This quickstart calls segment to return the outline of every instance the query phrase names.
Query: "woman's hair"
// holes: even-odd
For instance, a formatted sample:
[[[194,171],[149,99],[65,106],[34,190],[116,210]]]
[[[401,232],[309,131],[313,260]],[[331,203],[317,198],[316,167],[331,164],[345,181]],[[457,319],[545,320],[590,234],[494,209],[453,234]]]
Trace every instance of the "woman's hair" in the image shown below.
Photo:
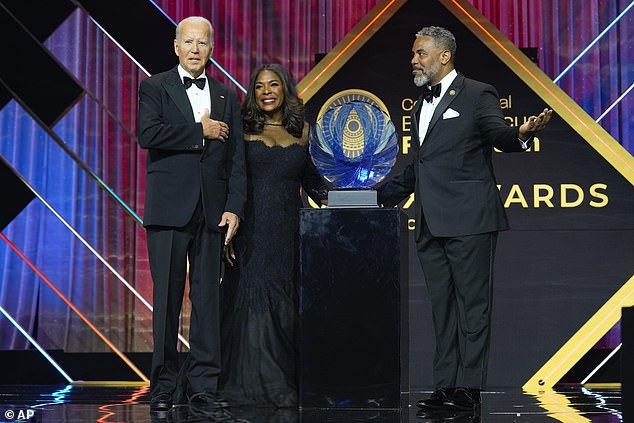
[[[290,134],[296,137],[301,137],[304,125],[305,115],[304,106],[302,101],[298,96],[295,84],[289,73],[285,68],[278,64],[265,64],[258,67],[252,74],[246,96],[241,108],[243,120],[243,128],[246,133],[258,134],[262,132],[266,115],[257,104],[255,96],[255,86],[258,75],[265,70],[273,72],[280,78],[284,95],[284,100],[282,106],[282,124]]]

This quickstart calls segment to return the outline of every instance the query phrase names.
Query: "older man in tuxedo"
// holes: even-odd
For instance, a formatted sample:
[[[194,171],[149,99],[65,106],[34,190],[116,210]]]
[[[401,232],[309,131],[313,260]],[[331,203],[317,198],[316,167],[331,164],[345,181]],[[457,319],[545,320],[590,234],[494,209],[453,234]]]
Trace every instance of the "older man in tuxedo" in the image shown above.
[[[177,341],[179,316],[184,292],[188,261],[191,306],[190,355],[183,370],[187,376],[188,394],[202,394],[195,397],[215,407],[224,404],[216,395],[220,363],[219,283],[223,248],[235,234],[243,213],[246,194],[246,178],[244,148],[238,98],[235,92],[204,73],[213,49],[213,27],[209,21],[201,17],[189,17],[177,24],[174,50],[180,64],[169,71],[157,74],[143,81],[140,86],[137,132],[139,145],[148,151],[144,224],[147,231],[148,256],[153,282],[153,333],[154,345],[151,374],[151,410],[166,411],[172,408],[178,370]]]
[[[389,181],[378,190],[379,201],[385,205],[395,205],[411,193],[415,192],[416,245],[431,300],[436,346],[433,368],[435,391],[431,396],[416,403],[424,410],[476,410],[480,404],[480,390],[485,387],[489,341],[493,261],[498,231],[508,229],[508,223],[496,184],[492,163],[493,147],[506,152],[523,151],[531,145],[533,134],[545,127],[553,111],[545,109],[537,116],[532,116],[518,128],[509,127],[504,119],[496,90],[490,85],[466,78],[454,69],[456,42],[452,33],[442,27],[425,27],[417,33],[413,44],[411,61],[415,84],[424,89],[412,113],[413,138],[419,142],[414,159],[402,173]]]

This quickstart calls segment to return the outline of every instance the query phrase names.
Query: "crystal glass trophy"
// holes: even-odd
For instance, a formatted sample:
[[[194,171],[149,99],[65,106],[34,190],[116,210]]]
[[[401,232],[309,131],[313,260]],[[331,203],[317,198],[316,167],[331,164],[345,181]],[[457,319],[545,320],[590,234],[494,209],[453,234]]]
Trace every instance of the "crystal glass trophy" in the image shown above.
[[[329,192],[328,207],[377,207],[376,191],[370,189],[382,180],[390,171],[396,161],[398,150],[398,139],[395,127],[388,116],[375,101],[363,96],[354,96],[358,99],[342,102],[331,102],[325,111],[321,112],[311,134],[310,152],[315,165],[324,178],[333,184],[336,190]]]

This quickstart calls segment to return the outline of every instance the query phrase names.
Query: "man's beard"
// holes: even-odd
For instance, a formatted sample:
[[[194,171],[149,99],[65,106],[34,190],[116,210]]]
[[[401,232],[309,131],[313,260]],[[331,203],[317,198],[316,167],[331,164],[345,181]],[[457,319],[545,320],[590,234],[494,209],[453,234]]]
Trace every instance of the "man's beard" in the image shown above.
[[[419,87],[422,87],[430,82],[432,76],[436,75],[440,70],[441,65],[439,61],[434,63],[431,67],[428,72],[422,71],[420,76],[414,76],[414,84]]]
[[[430,78],[425,74],[424,73],[419,76],[415,76],[414,79],[414,83],[417,87],[421,87],[427,84],[428,83]]]

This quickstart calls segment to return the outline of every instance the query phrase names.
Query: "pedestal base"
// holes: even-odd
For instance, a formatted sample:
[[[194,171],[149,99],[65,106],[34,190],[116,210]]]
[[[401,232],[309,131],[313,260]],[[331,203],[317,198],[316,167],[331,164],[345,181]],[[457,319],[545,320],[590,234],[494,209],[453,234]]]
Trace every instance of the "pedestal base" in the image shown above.
[[[337,191],[328,191],[328,208],[359,208],[378,207],[377,198],[377,191],[373,190],[343,190]]]

